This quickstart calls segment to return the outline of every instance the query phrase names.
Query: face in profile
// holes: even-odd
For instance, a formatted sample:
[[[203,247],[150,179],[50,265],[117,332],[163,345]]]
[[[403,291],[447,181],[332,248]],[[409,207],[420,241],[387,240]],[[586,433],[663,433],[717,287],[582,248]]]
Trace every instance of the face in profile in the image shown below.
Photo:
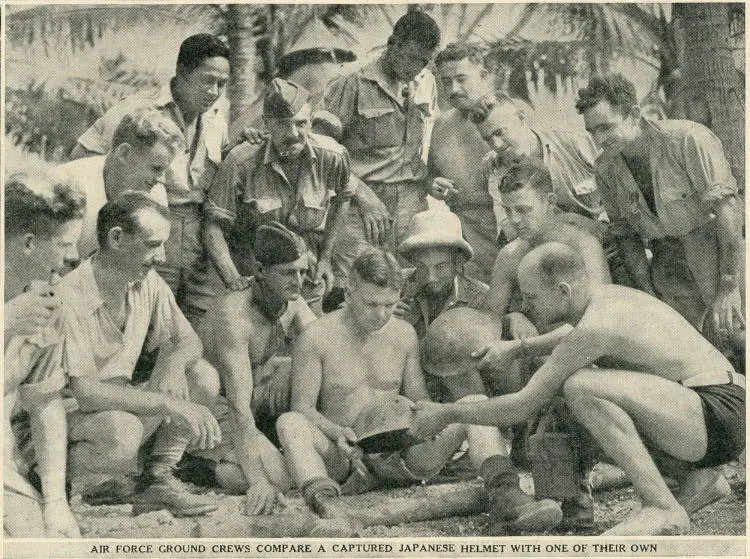
[[[125,175],[125,181],[118,183],[119,189],[114,192],[110,190],[109,196],[114,197],[121,192],[127,190],[134,190],[148,192],[158,183],[165,181],[165,174],[170,165],[174,154],[170,148],[162,142],[156,142],[152,147],[146,148],[124,144],[120,146],[116,150],[122,162],[123,166],[127,171]]]
[[[266,118],[266,125],[269,132],[272,144],[278,155],[282,158],[296,156],[301,153],[309,136],[311,127],[311,105],[306,103],[292,118]]]
[[[530,155],[524,145],[525,125],[517,108],[511,102],[503,102],[493,108],[485,120],[477,125],[480,135],[491,147],[502,163],[507,165],[525,155]]]
[[[308,268],[308,257],[304,255],[294,262],[264,266],[262,270],[261,275],[265,283],[281,298],[287,300],[297,300],[300,296],[304,277]]]
[[[118,239],[118,253],[120,268],[131,281],[138,281],[143,279],[153,267],[166,262],[166,255],[164,246],[169,236],[170,230],[170,221],[153,209],[146,208],[139,210],[136,214],[136,220],[139,225],[133,233],[127,233],[121,230]]]
[[[519,238],[526,240],[532,240],[546,228],[554,216],[554,196],[550,193],[543,193],[529,186],[524,186],[519,189],[509,192],[501,192],[502,205],[508,220],[513,226]]]
[[[584,110],[583,115],[585,127],[598,147],[606,152],[618,151],[632,144],[639,137],[639,118],[635,115],[625,115],[617,108],[613,106],[608,101],[604,100],[595,105]]]
[[[348,292],[346,300],[350,315],[362,331],[369,333],[373,333],[381,329],[389,322],[400,299],[400,291],[391,287],[382,287],[366,282],[357,276],[356,272],[352,271]]]
[[[557,323],[567,319],[568,300],[559,286],[548,285],[544,280],[544,276],[539,269],[532,265],[522,266],[518,269],[518,278],[519,286],[522,296],[522,313],[538,328]]]

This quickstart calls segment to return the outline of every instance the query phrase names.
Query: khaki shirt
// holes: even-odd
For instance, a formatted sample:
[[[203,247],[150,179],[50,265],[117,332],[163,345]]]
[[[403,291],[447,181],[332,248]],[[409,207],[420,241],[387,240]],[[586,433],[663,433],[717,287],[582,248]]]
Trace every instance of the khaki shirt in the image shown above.
[[[89,151],[105,154],[110,150],[113,134],[124,116],[134,111],[147,108],[154,108],[172,119],[178,126],[182,132],[183,149],[174,157],[166,176],[166,186],[170,206],[193,202],[201,203],[221,160],[222,150],[228,143],[228,127],[223,106],[226,102],[222,97],[207,111],[199,116],[193,123],[186,123],[180,110],[173,97],[170,83],[164,85],[161,89],[138,93],[125,99],[112,107],[85,132],[78,138],[78,143]]]
[[[299,234],[324,231],[328,212],[334,196],[346,201],[352,196],[355,183],[349,180],[350,170],[348,153],[344,147],[326,136],[310,134],[307,144],[301,155],[299,175],[295,186],[289,183],[270,141],[255,146],[246,142],[234,148],[220,166],[206,198],[204,209],[206,217],[219,222],[228,234],[230,248],[242,250],[253,246],[257,226],[270,221],[278,221],[286,225]]]
[[[58,285],[58,292],[65,304],[63,316],[64,331],[66,339],[65,350],[66,371],[70,377],[88,376],[102,380],[119,377],[130,380],[142,350],[150,352],[169,341],[176,343],[195,333],[178,307],[171,290],[155,270],[150,270],[142,280],[130,284],[127,289],[125,326],[123,331],[112,320],[94,278],[92,260],[88,259],[64,277]]]
[[[695,122],[680,120],[653,121],[642,118],[643,140],[648,148],[656,212],[650,210],[642,193],[620,153],[605,154],[596,161],[596,182],[603,199],[614,235],[628,235],[634,231],[644,239],[649,240],[666,236],[681,237],[706,225],[712,218],[712,207],[723,198],[737,195],[737,186],[719,139],[707,128]]]
[[[426,141],[426,123],[431,114],[432,98],[429,88],[430,80],[418,78],[409,84],[396,84],[385,75],[382,69],[382,56],[355,72],[335,79],[329,83],[324,94],[324,108],[340,118],[344,130],[341,142],[348,150],[352,159],[352,172],[367,184],[387,184],[410,181],[423,181],[426,176],[426,166],[422,154]]]
[[[456,307],[479,308],[483,302],[486,294],[489,289],[488,285],[478,280],[459,274],[454,279],[453,288],[441,310],[432,320],[442,313]],[[425,336],[428,327],[431,322],[430,318],[428,296],[420,291],[414,298],[410,305],[411,309],[403,319],[413,325],[420,340]],[[404,289],[405,294],[410,292],[411,277]]]

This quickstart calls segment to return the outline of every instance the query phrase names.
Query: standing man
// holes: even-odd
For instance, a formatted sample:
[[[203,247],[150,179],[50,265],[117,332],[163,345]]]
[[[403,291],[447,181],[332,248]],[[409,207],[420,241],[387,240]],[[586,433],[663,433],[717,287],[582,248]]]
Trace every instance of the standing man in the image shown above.
[[[219,371],[228,410],[219,418],[225,444],[203,454],[217,460],[212,469],[217,483],[226,490],[247,495],[246,512],[250,514],[271,513],[278,493],[289,489],[291,483],[282,456],[267,439],[276,439],[275,423],[278,416],[289,410],[291,365],[287,346],[316,318],[301,295],[302,281],[308,267],[307,248],[301,238],[276,221],[258,227],[255,242],[255,260],[257,268],[248,289],[231,292],[219,298],[216,304],[205,316],[198,331],[204,345],[206,357]]]
[[[209,449],[221,439],[220,429],[209,409],[218,395],[219,382],[216,370],[201,358],[202,347],[199,339],[179,309],[170,289],[153,268],[165,255],[164,245],[169,235],[168,210],[143,192],[124,192],[100,210],[97,225],[100,250],[60,281],[59,293],[66,306],[63,321],[66,339],[65,356],[70,387],[80,407],[68,415],[70,469],[74,480],[85,480],[91,473],[126,474],[137,471],[140,446],[154,433],[154,442],[146,457],[138,483],[120,496],[121,502],[132,502],[134,515],[167,508],[175,516],[203,515],[218,508],[213,503],[190,493],[172,474],[188,445]],[[159,350],[156,363],[147,382],[138,386],[131,382],[136,361],[144,345],[147,351]]]
[[[397,21],[383,54],[356,72],[338,78],[329,83],[324,95],[324,108],[339,118],[343,128],[341,143],[347,148],[352,160],[352,172],[358,180],[357,193],[347,217],[346,228],[337,245],[334,258],[338,285],[345,286],[349,267],[355,258],[370,245],[381,245],[393,252],[406,235],[409,223],[414,214],[427,209],[426,166],[423,159],[425,121],[429,118],[433,99],[428,89],[429,80],[424,76],[418,77],[432,59],[440,41],[440,30],[432,18],[420,11],[410,11]]]
[[[634,86],[620,74],[592,77],[587,87],[579,91],[578,110],[583,115],[586,128],[604,152],[596,163],[596,179],[626,264],[640,289],[659,297],[681,313],[690,323],[699,328],[703,314],[727,344],[744,350],[744,249],[742,208],[737,195],[737,186],[719,139],[707,128],[695,122],[678,120],[651,121],[641,117]],[[643,244],[649,243],[653,256],[649,267]]]
[[[399,452],[361,455],[353,428],[358,418],[401,395],[413,401],[428,398],[420,365],[418,340],[412,326],[391,316],[399,301],[403,281],[401,270],[393,255],[374,249],[357,258],[352,267],[346,307],[326,315],[308,327],[294,350],[292,372],[292,412],[280,416],[277,427],[290,474],[311,507],[324,517],[335,514],[337,497],[341,490],[339,483],[350,478],[350,468],[365,468],[376,480],[412,483],[426,480],[436,475],[468,436],[470,457],[475,466],[480,469],[492,501],[492,532],[507,527],[542,531],[556,526],[563,515],[554,501],[535,502],[519,491],[517,474],[507,471],[500,453],[501,439],[497,430],[461,424],[448,425],[436,439],[421,443]],[[470,396],[467,401],[487,398]]]
[[[454,422],[506,426],[527,420],[560,390],[575,418],[586,428],[609,458],[626,472],[642,501],[642,507],[604,535],[650,535],[687,533],[690,525],[688,514],[723,496],[715,492],[720,475],[716,467],[738,457],[745,445],[745,377],[734,372],[730,363],[672,308],[642,292],[616,285],[592,285],[580,254],[562,243],[548,243],[534,249],[520,262],[518,278],[531,319],[538,325],[564,321],[570,333],[561,341],[551,340],[545,335],[516,340],[495,342],[474,352],[480,358],[479,367],[505,365],[524,355],[551,355],[521,391],[470,405],[419,403],[412,431],[416,436],[428,438]],[[668,488],[654,461],[662,462],[664,456],[681,467],[680,490],[676,498]]]
[[[69,507],[66,492],[67,433],[65,411],[60,394],[66,380],[63,368],[63,339],[60,326],[61,300],[53,284],[39,279],[49,277],[51,269],[62,272],[68,260],[77,260],[75,245],[80,232],[85,203],[85,195],[72,187],[44,179],[36,184],[37,192],[30,190],[30,177],[14,176],[6,183],[4,193],[5,213],[4,400],[3,525],[5,537],[80,537],[79,529]]]
[[[206,277],[209,263],[203,257],[203,247],[201,239],[201,211],[203,200],[221,160],[228,136],[226,117],[220,103],[229,75],[229,50],[219,38],[209,34],[197,34],[187,38],[181,45],[177,59],[175,76],[159,90],[134,95],[111,108],[82,135],[72,153],[72,158],[109,153],[114,132],[124,115],[142,108],[153,108],[173,120],[181,132],[182,148],[175,156],[167,172],[165,184],[170,209],[171,233],[166,247],[166,261],[156,269],[172,290],[180,306],[189,318],[196,319],[207,307],[214,292]]]
[[[497,229],[493,206],[493,199],[488,192],[486,180],[482,172],[482,161],[490,147],[480,134],[470,118],[472,110],[480,100],[490,100],[494,97],[492,77],[485,67],[482,52],[477,46],[461,43],[451,43],[435,57],[435,62],[444,93],[452,107],[436,119],[432,131],[428,160],[430,195],[439,200],[444,200],[451,210],[459,216],[464,236],[474,251],[474,257],[465,265],[469,275],[483,282],[488,282],[498,252]]]
[[[104,204],[126,190],[150,192],[153,197],[167,206],[167,195],[163,185],[165,174],[177,152],[183,148],[180,129],[171,118],[154,109],[140,109],[123,117],[114,132],[109,151],[106,155],[98,155],[75,160],[58,166],[54,173],[76,185],[86,194],[86,215],[79,244],[79,252],[86,258],[97,249],[96,223],[98,212]]]
[[[264,116],[270,135],[260,144],[243,143],[233,149],[222,164],[207,195],[205,205],[205,241],[207,251],[226,287],[232,290],[246,289],[254,270],[253,248],[257,229],[263,223],[278,221],[302,236],[307,244],[311,258],[312,270],[305,290],[307,299],[316,301],[318,306],[325,291],[334,287],[331,261],[333,245],[337,232],[341,228],[352,195],[348,154],[345,148],[330,138],[311,133],[311,106],[308,101],[309,93],[297,84],[277,78],[272,81],[264,100]]]

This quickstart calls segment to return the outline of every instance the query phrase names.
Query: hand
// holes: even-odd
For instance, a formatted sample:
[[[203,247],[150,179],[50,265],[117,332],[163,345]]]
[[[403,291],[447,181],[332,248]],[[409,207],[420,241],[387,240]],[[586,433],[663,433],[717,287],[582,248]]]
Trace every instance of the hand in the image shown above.
[[[171,399],[169,403],[169,415],[172,421],[176,421],[190,429],[191,433],[191,438],[190,443],[196,447],[202,449],[207,449],[212,448],[222,440],[221,431],[217,421],[211,412],[207,407],[185,400]]]
[[[746,325],[743,315],[739,289],[736,288],[731,291],[726,293],[719,293],[712,306],[714,327],[719,334],[721,338],[725,340],[734,335],[736,330],[744,330]],[[735,318],[737,318],[737,327],[735,327]]]
[[[522,357],[523,349],[520,339],[510,341],[499,341],[491,345],[480,348],[472,353],[471,357],[481,359],[477,366],[480,371],[487,371],[495,373],[500,373],[504,372],[518,359]]]
[[[279,498],[279,490],[262,477],[254,481],[246,491],[243,514],[248,515],[259,515],[261,514],[268,515],[272,513],[275,505]]]
[[[416,412],[409,431],[410,435],[416,438],[426,440],[434,438],[439,433],[448,425],[453,422],[451,415],[451,406],[427,401],[420,401],[412,404],[412,409]]]
[[[43,505],[43,517],[45,524],[45,528],[46,536],[50,538],[81,538],[79,527],[65,499],[61,498]]]
[[[531,321],[522,313],[514,312],[506,315],[505,317],[508,334],[514,340],[537,336],[539,335],[538,331]]]
[[[5,304],[5,330],[7,335],[20,335],[31,336],[37,334],[53,322],[61,305],[61,299],[54,294],[53,288],[47,284],[44,290],[34,287],[30,290],[9,300]]]
[[[328,294],[332,290],[334,276],[330,258],[321,258],[317,263],[313,280],[316,285],[320,285],[321,281],[325,283],[325,294]]]
[[[397,304],[394,310],[393,315],[394,316],[401,319],[405,318],[408,313],[411,312],[411,307],[409,303],[404,300],[400,300]]]
[[[261,130],[257,128],[252,127],[248,127],[243,130],[242,136],[244,140],[253,145],[257,145],[263,143],[266,139],[270,137],[270,134],[266,131]]]
[[[357,436],[351,428],[347,427],[348,428],[343,428],[338,437],[336,442],[339,449],[343,454],[352,460],[354,460],[361,457],[362,450],[357,445]]]
[[[239,276],[227,284],[227,288],[232,291],[241,291],[247,289],[251,286],[251,277],[247,276]]]
[[[458,189],[452,180],[442,177],[436,177],[432,183],[429,190],[429,194],[433,197],[439,200],[443,200],[447,202],[451,196],[458,192]]]
[[[374,245],[382,244],[386,242],[389,233],[392,226],[392,219],[388,210],[381,200],[374,195],[363,197],[357,197],[357,203],[363,221],[365,237],[368,242]]]
[[[166,368],[159,371],[155,370],[148,382],[148,386],[151,391],[165,394],[181,400],[189,400],[190,398],[188,382],[186,376],[184,367]]]
[[[276,416],[288,411],[290,406],[291,384],[291,357],[287,356],[274,356],[266,363],[265,367],[271,367],[270,380],[266,383],[267,389],[267,393],[266,398],[271,416]]]

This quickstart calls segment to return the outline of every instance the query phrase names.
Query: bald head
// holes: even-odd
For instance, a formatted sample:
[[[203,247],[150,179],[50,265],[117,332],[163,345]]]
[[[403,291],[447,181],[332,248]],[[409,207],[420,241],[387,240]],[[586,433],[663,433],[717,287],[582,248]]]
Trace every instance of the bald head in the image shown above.
[[[555,242],[550,242],[539,246],[528,253],[520,262],[518,272],[520,277],[522,273],[535,276],[551,287],[561,282],[565,282],[570,284],[577,283],[586,278],[586,271],[583,259],[576,251],[566,244]]]

